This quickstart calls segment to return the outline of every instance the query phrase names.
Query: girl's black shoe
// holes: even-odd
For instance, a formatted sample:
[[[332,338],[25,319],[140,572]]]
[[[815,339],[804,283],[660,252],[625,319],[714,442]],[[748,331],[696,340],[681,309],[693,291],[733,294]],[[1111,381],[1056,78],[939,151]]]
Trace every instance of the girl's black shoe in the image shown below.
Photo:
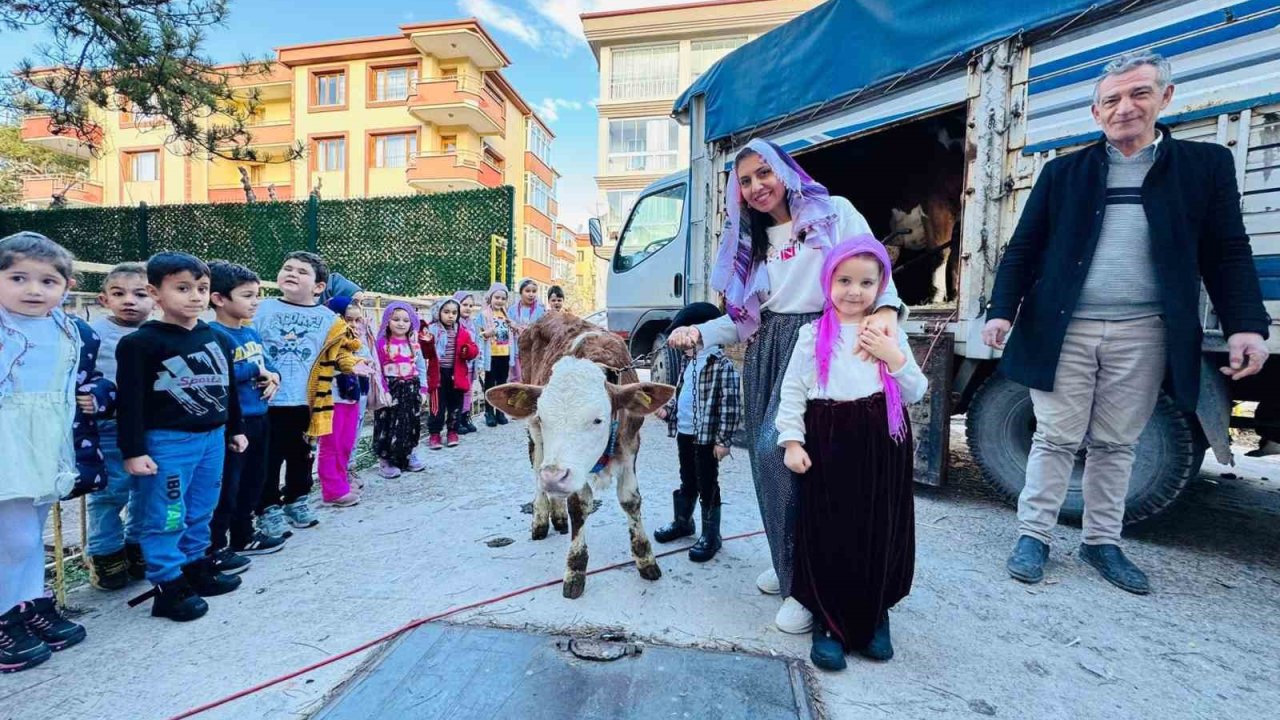
[[[837,671],[844,670],[847,666],[844,650],[840,641],[816,622],[812,634],[812,642],[810,658],[814,665],[820,669],[831,671]]]
[[[20,604],[27,629],[47,645],[51,651],[60,651],[82,642],[86,637],[86,632],[84,627],[63,617],[52,598],[44,597]]]
[[[890,660],[893,656],[894,652],[891,640],[888,612],[884,613],[880,622],[876,629],[872,639],[866,647],[858,652],[869,659],[882,662]]]
[[[48,660],[52,654],[51,648],[26,627],[21,604],[0,615],[0,673],[14,673],[34,667]]]

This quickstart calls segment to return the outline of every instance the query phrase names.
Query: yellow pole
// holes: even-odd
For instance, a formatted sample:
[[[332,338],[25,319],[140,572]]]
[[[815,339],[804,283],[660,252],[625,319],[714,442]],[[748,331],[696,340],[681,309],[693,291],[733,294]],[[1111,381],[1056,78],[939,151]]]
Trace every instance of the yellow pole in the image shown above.
[[[54,563],[54,569],[55,573],[54,584],[55,599],[58,607],[66,607],[65,570],[63,564],[63,548],[61,503],[55,502],[52,508],[53,519]]]

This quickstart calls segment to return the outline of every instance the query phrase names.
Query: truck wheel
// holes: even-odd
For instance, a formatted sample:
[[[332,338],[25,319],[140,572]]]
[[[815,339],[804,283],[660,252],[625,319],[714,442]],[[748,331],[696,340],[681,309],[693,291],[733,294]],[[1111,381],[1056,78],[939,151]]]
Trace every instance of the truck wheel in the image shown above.
[[[966,428],[968,446],[982,473],[984,480],[1010,504],[1015,506],[1025,483],[1026,467],[1035,426],[1035,419],[1028,389],[996,374],[988,379],[977,391],[968,410]],[[1178,411],[1170,398],[1162,392],[1151,419],[1140,437],[1126,502],[1125,523],[1130,524],[1155,516],[1173,503],[1192,480],[1197,477],[1207,449],[1193,417]],[[1075,523],[1080,522],[1084,509],[1082,482],[1085,452],[1082,448],[1078,455],[1060,518]]]
[[[650,378],[651,382],[675,385],[676,380],[674,376],[675,370],[678,366],[678,357],[676,351],[667,346],[667,334],[660,333],[654,338],[654,343],[651,350],[656,352],[650,361]]]

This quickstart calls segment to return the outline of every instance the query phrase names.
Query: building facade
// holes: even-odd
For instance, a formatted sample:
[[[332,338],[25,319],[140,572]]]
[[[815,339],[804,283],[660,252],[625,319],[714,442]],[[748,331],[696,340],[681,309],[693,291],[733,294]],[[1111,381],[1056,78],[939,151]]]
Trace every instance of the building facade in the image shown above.
[[[584,31],[599,67],[597,206],[608,239],[615,239],[627,214],[642,189],[655,180],[688,166],[690,131],[671,118],[671,109],[678,95],[723,56],[761,34],[820,4],[824,0],[715,0],[703,2],[582,15]]]
[[[517,272],[549,281],[558,206],[555,195],[558,178],[552,159],[553,134],[500,72],[511,62],[478,21],[464,20],[401,26],[394,35],[280,47],[269,73],[231,79],[246,100],[255,92],[258,102],[247,124],[257,162],[191,157],[168,146],[166,125],[127,111],[98,111],[95,132],[100,151],[91,157],[82,138],[53,134],[48,117],[34,116],[24,119],[23,140],[89,159],[87,178],[38,176],[23,187],[26,207],[46,207],[58,193],[72,206],[245,202],[240,170],[245,169],[258,201],[300,199],[317,189],[324,199],[359,198],[512,186],[515,198],[513,222]],[[298,147],[303,151],[298,159],[287,159]]]

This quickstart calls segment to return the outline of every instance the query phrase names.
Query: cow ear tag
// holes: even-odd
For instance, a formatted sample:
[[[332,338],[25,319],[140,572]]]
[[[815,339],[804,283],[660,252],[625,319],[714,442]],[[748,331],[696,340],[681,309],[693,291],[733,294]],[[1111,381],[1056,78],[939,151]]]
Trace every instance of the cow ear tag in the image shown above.
[[[517,408],[522,409],[527,408],[528,393],[524,390],[518,390],[511,399],[512,405]]]
[[[642,390],[638,391],[636,396],[640,401],[645,408],[649,407],[652,403],[653,398],[650,394]]]

